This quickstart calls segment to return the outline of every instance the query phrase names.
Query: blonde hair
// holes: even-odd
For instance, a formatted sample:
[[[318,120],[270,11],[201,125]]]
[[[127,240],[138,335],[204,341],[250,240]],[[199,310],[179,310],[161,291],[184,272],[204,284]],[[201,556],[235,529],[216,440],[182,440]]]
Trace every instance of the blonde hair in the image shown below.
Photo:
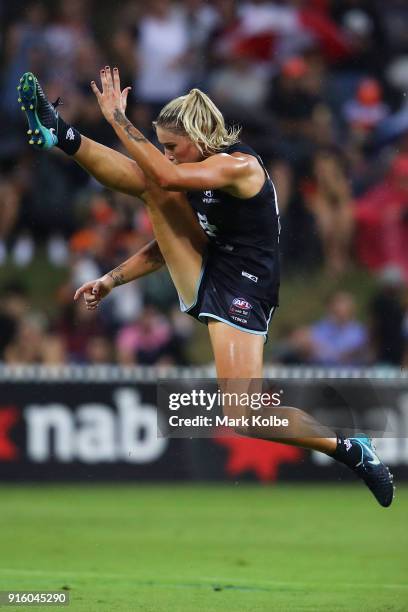
[[[202,154],[214,154],[229,146],[238,142],[241,128],[237,126],[227,128],[222,114],[212,100],[201,90],[194,88],[187,95],[179,97],[169,102],[160,112],[154,125],[168,129],[185,133],[196,145]]]

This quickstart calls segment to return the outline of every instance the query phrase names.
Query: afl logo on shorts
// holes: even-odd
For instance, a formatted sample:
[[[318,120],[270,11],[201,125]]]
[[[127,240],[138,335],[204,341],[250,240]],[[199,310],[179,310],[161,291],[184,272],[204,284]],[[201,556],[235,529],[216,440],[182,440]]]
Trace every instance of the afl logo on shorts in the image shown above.
[[[249,310],[252,308],[252,305],[242,298],[235,298],[232,303],[232,306],[236,306],[236,307],[244,309]]]
[[[231,318],[235,321],[239,323],[247,323],[249,318],[251,309],[252,309],[252,305],[243,298],[234,298],[229,309],[229,314]]]

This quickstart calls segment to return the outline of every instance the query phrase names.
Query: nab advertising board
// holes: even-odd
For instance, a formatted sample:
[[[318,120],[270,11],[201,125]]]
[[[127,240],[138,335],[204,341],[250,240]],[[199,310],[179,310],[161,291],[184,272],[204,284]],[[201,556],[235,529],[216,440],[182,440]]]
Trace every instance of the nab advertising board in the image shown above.
[[[135,379],[117,380],[118,377],[78,376],[52,377],[0,376],[0,481],[67,481],[80,480],[93,481],[231,480],[238,481],[254,479],[266,482],[280,480],[329,480],[336,479],[353,480],[353,475],[324,455],[289,446],[214,431],[213,437],[172,439],[158,436],[157,417],[157,381],[151,376],[144,376],[139,374]],[[408,478],[408,443],[405,433],[408,427],[408,380],[401,380],[391,384],[378,382],[382,406],[366,403],[358,408],[364,413],[378,416],[380,410],[385,434],[375,439],[379,453],[398,478]],[[305,396],[310,403],[317,396],[312,381]],[[355,389],[361,383],[355,381]]]

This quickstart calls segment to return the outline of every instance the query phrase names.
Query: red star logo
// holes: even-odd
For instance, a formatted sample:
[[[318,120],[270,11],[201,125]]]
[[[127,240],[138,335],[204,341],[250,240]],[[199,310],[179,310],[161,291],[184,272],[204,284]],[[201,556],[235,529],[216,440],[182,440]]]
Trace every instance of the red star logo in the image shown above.
[[[7,406],[3,407],[0,407],[0,461],[8,461],[16,459],[18,457],[19,451],[15,444],[10,440],[9,433],[11,429],[19,419],[19,410],[13,406]]]
[[[277,479],[279,467],[282,463],[298,463],[304,455],[303,450],[293,446],[256,439],[238,436],[231,437],[217,437],[213,440],[218,444],[228,449],[228,457],[225,468],[228,475],[232,477],[250,471],[254,472],[260,481],[273,481]]]

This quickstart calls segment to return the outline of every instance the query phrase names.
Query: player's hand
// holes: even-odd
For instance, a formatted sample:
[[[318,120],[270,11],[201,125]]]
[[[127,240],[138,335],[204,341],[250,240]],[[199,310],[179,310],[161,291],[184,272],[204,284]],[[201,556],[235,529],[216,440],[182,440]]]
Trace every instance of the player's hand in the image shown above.
[[[116,67],[111,71],[110,67],[108,65],[100,71],[102,89],[102,93],[98,88],[94,81],[91,82],[91,86],[92,90],[96,96],[103,115],[109,123],[113,123],[115,110],[124,115],[126,110],[128,94],[132,87],[126,87],[122,92],[121,87],[119,71]]]
[[[95,310],[98,306],[101,300],[109,294],[114,287],[114,281],[110,275],[105,275],[97,279],[86,283],[76,290],[74,297],[75,302],[83,295],[87,310]]]

